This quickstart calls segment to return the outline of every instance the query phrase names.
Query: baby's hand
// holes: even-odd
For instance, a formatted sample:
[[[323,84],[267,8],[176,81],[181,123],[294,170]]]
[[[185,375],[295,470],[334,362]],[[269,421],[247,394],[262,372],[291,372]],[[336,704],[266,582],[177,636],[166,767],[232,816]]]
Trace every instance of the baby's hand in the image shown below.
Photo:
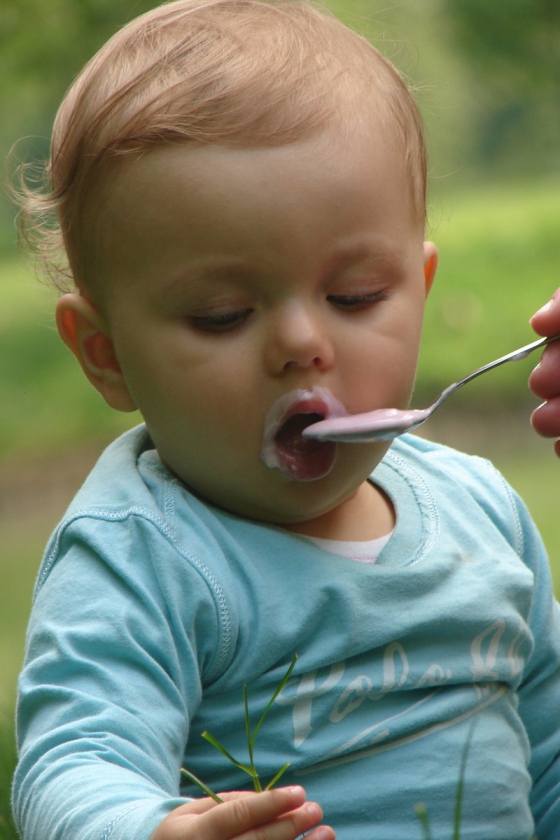
[[[560,340],[548,346],[543,354],[542,360],[530,376],[529,383],[531,390],[540,398],[546,401],[533,412],[532,423],[536,431],[544,437],[560,438]],[[549,303],[535,314],[531,320],[532,327],[541,335],[554,335],[560,333],[560,289]],[[555,448],[556,454],[560,456],[560,441],[556,441]]]
[[[310,840],[335,840],[334,830],[327,826],[316,826],[323,816],[319,804],[305,801],[305,791],[300,787],[286,787],[260,793],[238,792],[219,794],[224,801],[221,805],[208,797],[187,803],[172,811],[160,824],[150,840],[296,840],[303,832],[311,832],[305,836]]]

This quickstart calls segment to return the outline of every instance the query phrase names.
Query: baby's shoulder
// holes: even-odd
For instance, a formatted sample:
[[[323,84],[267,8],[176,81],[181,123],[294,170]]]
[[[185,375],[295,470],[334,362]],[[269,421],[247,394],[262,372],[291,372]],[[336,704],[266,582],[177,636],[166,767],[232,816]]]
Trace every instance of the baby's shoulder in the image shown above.
[[[118,574],[147,575],[150,569],[160,578],[168,574],[172,579],[179,569],[183,577],[190,569],[199,575],[208,565],[208,531],[211,527],[212,516],[206,505],[191,494],[161,461],[143,425],[128,431],[107,447],[92,469],[51,536],[43,562],[42,575],[48,574],[52,566],[69,553],[74,557],[82,552],[101,559]],[[213,563],[219,565],[220,552],[213,551]]]
[[[394,468],[409,475],[411,481],[423,482],[442,506],[455,506],[463,504],[467,498],[472,501],[496,522],[501,522],[504,527],[511,527],[512,518],[517,520],[521,501],[504,477],[490,460],[414,435],[406,435],[394,441],[386,457]]]
[[[388,453],[388,457],[397,460],[401,459],[409,464],[414,465],[424,474],[433,472],[434,475],[460,476],[464,479],[470,477],[478,479],[482,476],[487,479],[501,484],[504,480],[499,471],[489,459],[468,453],[414,434],[409,434],[396,439]]]

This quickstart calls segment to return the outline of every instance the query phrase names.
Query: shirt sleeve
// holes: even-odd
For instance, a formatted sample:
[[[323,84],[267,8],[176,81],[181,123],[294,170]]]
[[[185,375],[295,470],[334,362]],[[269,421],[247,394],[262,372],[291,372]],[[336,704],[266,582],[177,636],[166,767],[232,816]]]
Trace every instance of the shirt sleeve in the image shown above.
[[[77,520],[59,533],[42,571],[28,630],[26,661],[20,680],[17,720],[20,757],[14,781],[13,810],[24,840],[148,840],[163,817],[186,800],[179,797],[180,769],[192,717],[200,702],[204,671],[211,667],[219,634],[218,612],[204,576],[183,558],[154,525],[131,515],[118,522]],[[175,589],[163,592],[175,575],[162,585],[161,566],[176,568]]]

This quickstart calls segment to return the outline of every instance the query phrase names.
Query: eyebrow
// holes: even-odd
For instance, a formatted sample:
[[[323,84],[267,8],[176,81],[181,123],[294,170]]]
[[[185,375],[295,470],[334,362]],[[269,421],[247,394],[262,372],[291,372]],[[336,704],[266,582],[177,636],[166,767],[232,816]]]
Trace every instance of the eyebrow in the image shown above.
[[[398,265],[404,257],[405,252],[400,245],[393,247],[395,248],[388,247],[383,243],[372,241],[368,244],[361,244],[341,249],[339,252],[333,255],[331,263],[331,270],[342,270],[350,266],[355,263],[366,262],[373,264],[392,266]]]
[[[186,281],[204,288],[212,284],[245,282],[257,273],[254,267],[248,262],[236,257],[228,258],[203,258],[197,263],[190,263],[188,271],[180,272],[170,278],[163,281],[161,291],[167,295],[173,295],[176,288]],[[378,241],[372,240],[370,243],[362,242],[342,248],[330,255],[325,262],[327,273],[332,274],[342,271],[356,263],[367,263],[390,267],[398,266],[403,258],[404,252],[400,246],[391,248]]]
[[[162,286],[162,292],[171,294],[182,283],[186,281],[204,286],[213,283],[218,284],[225,281],[240,280],[247,277],[253,271],[248,264],[240,260],[206,259],[199,263],[189,264],[189,269],[178,273],[172,277],[163,281]]]

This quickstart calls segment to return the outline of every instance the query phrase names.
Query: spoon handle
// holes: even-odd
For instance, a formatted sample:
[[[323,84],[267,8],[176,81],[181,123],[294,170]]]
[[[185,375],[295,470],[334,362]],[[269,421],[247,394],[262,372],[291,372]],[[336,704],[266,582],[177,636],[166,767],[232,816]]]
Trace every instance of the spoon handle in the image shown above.
[[[455,390],[470,381],[484,373],[507,362],[514,361],[518,361],[524,359],[534,351],[550,343],[560,339],[560,334],[544,337],[522,347],[510,352],[499,358],[484,365],[455,383],[443,392],[442,396],[451,389]]]

